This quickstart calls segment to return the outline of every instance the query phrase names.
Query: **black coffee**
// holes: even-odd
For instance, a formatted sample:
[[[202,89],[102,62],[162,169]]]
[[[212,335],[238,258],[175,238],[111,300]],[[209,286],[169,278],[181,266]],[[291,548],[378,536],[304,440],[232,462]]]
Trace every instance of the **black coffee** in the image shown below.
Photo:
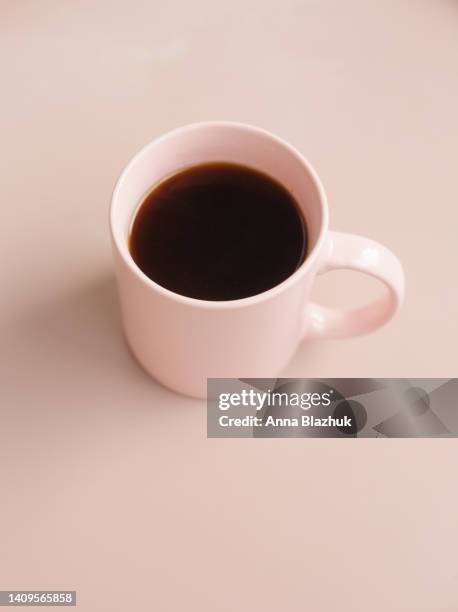
[[[188,168],[162,181],[143,201],[133,222],[130,239],[130,252],[137,265],[152,280],[175,293],[195,298],[215,301],[240,299],[266,291],[289,277],[303,263],[307,250],[307,232],[304,219],[294,198],[283,186],[269,176],[250,168],[229,163],[214,162]]]

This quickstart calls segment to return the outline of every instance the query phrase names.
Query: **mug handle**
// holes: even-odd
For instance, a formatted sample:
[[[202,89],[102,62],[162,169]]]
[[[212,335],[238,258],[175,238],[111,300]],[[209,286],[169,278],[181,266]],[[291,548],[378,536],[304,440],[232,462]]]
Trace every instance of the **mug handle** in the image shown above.
[[[343,309],[321,306],[312,302],[307,305],[304,324],[304,334],[306,338],[321,337],[340,338],[364,334],[376,329],[386,323],[395,313],[402,303],[404,292],[404,272],[399,259],[388,249],[375,241],[352,234],[328,231],[326,254],[319,270],[319,274],[333,270],[344,269],[359,271],[376,278],[386,285],[388,291],[380,299],[361,307],[353,309]]]

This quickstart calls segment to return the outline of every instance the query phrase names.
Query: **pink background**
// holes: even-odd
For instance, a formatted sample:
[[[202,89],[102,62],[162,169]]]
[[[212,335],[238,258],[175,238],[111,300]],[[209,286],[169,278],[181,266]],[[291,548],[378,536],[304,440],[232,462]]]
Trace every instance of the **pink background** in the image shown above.
[[[81,611],[147,611],[343,611],[453,612],[458,607],[458,452],[456,440],[359,440],[206,440],[204,403],[173,395],[150,380],[127,353],[121,336],[107,225],[108,202],[114,182],[128,158],[150,139],[177,125],[205,119],[233,119],[265,127],[296,145],[315,165],[328,192],[332,228],[366,235],[390,246],[402,258],[407,274],[407,299],[401,314],[383,330],[364,338],[308,344],[297,354],[284,375],[332,377],[450,377],[456,375],[457,318],[458,132],[458,4],[451,0],[340,0],[193,2],[6,0],[0,4],[1,132],[1,248],[0,479],[0,589],[77,589]],[[331,304],[357,304],[379,291],[377,284],[350,273],[335,273],[319,280],[315,297]]]

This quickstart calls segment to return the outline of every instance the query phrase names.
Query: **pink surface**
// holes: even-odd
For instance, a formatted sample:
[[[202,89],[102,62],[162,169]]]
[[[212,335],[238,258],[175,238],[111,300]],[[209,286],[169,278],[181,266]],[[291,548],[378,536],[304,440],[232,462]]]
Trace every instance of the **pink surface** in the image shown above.
[[[456,73],[458,5],[450,0],[323,2],[260,2],[127,3],[123,0],[72,3],[43,0],[39,2],[3,2],[0,8],[2,215],[0,234],[2,292],[0,386],[1,588],[78,589],[79,609],[94,612],[137,610],[255,611],[302,610],[453,612],[457,606],[458,497],[456,491],[457,441],[206,440],[204,404],[175,395],[156,385],[134,362],[122,340],[107,223],[108,204],[116,178],[127,160],[146,142],[177,125],[208,119],[229,119],[258,125],[280,135],[304,153],[320,174],[329,198],[331,229],[368,236],[386,245],[400,257],[407,273],[406,302],[395,319],[377,333],[349,340],[315,341],[299,350],[284,373],[289,376],[456,376],[458,289],[456,281],[457,241],[458,78]],[[356,306],[379,294],[379,286],[355,274],[336,272],[319,278],[313,299],[330,305]]]

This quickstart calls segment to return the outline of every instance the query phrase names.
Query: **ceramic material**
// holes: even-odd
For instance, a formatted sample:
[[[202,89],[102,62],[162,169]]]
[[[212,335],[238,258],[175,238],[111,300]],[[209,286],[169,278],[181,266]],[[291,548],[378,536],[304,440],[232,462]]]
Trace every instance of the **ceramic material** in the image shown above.
[[[114,257],[125,335],[131,350],[144,368],[161,383],[174,390],[195,397],[206,397],[206,377],[272,377],[277,376],[293,355],[300,342],[312,337],[343,337],[366,333],[381,326],[393,316],[403,300],[404,278],[402,266],[394,254],[385,247],[367,238],[328,230],[328,207],[325,192],[317,175],[307,160],[290,145],[266,131],[242,124],[226,122],[207,122],[182,127],[163,136],[144,147],[125,168],[115,188],[111,202],[110,220]],[[210,161],[227,161],[249,165],[270,174],[290,190],[303,210],[309,230],[309,252],[305,261],[295,273],[279,285],[259,295],[235,301],[217,302],[198,300],[178,295],[160,286],[145,276],[132,260],[128,248],[128,235],[133,216],[146,191],[163,177],[187,166]],[[331,309],[311,303],[310,294],[315,275],[335,269],[353,269],[375,277],[387,286],[385,295],[377,301],[354,310]]]

